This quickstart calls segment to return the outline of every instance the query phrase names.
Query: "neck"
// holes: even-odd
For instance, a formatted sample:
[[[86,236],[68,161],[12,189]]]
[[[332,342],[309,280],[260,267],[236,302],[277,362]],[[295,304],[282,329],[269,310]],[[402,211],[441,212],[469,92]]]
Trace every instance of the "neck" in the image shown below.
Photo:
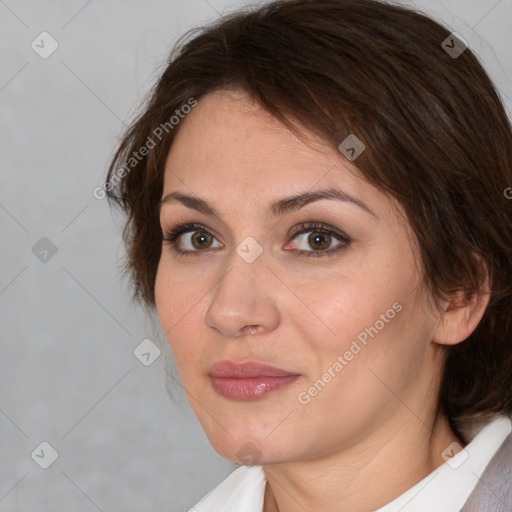
[[[302,512],[306,510],[321,510],[325,512],[368,512],[377,510],[399,496],[444,463],[441,453],[454,441],[464,446],[463,441],[457,438],[444,415],[439,414],[430,425],[425,425],[405,409],[403,416],[387,426],[385,435],[382,429],[372,438],[349,448],[341,449],[328,456],[312,460],[280,463],[264,466],[267,482],[263,512]],[[409,416],[404,423],[404,416]]]

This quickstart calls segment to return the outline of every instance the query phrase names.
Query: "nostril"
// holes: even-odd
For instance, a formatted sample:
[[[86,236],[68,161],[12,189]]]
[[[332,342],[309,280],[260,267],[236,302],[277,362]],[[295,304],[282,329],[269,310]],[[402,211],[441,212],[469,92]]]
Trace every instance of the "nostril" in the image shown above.
[[[258,330],[258,326],[256,325],[248,325],[242,330],[245,331],[249,331],[249,334],[253,335],[254,333],[255,335]]]

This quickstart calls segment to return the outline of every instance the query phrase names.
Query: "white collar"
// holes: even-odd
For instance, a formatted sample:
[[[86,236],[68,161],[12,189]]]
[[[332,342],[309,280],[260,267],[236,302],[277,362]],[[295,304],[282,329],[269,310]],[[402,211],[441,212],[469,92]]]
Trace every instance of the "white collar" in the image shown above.
[[[468,435],[470,442],[466,447],[415,485],[393,501],[377,510],[376,512],[430,512],[459,512],[475,487],[488,464],[512,430],[512,422],[508,416],[499,416],[482,424],[473,424],[471,429],[479,431],[475,436]]]
[[[512,429],[512,421],[508,416],[498,415],[484,424],[472,424],[472,432],[468,433],[469,444],[445,463],[400,496],[375,512],[441,512],[459,512],[473,490],[486,467]],[[266,479],[262,466],[241,466],[234,471],[192,508],[188,512],[219,512],[221,505],[223,512],[262,512]],[[479,432],[473,436],[474,431]]]
[[[204,498],[188,511],[189,512],[226,512],[262,512],[266,480],[262,466],[241,466],[228,475],[220,484],[207,494]]]

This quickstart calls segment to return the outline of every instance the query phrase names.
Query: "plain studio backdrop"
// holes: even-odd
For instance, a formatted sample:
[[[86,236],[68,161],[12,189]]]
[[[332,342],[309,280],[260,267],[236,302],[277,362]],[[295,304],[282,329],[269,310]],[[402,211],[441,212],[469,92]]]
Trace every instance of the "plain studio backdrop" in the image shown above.
[[[93,191],[102,183],[108,162],[124,127],[130,121],[165,64],[166,58],[177,37],[192,27],[205,24],[249,2],[224,0],[83,0],[26,1],[0,0],[0,104],[1,142],[0,205],[0,308],[2,321],[0,355],[0,511],[101,511],[182,512],[190,507],[235,467],[212,450],[187,402],[163,336],[130,301],[128,285],[121,278],[119,264],[124,252],[121,242],[122,216],[110,212],[106,199],[97,199]],[[508,109],[512,111],[512,0],[420,0],[411,3],[463,35],[493,78]],[[167,391],[168,384],[174,390],[172,400]]]

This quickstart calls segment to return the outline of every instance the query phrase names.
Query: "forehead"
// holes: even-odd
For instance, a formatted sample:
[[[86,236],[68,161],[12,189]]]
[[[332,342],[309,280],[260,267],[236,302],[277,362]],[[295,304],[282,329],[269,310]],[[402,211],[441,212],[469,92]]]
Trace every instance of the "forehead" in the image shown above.
[[[170,151],[169,162],[184,164],[191,167],[199,163],[204,167],[223,164],[222,169],[240,169],[240,175],[251,168],[261,170],[269,167],[269,162],[273,162],[272,168],[280,167],[292,157],[295,164],[304,161],[299,167],[311,168],[312,163],[332,160],[333,150],[322,141],[311,134],[307,144],[264,109],[251,97],[241,91],[217,91],[202,98],[195,109],[183,120]]]
[[[281,197],[295,193],[301,193],[319,188],[337,187],[365,202],[369,202],[384,210],[389,208],[390,199],[362,178],[360,172],[334,148],[314,134],[301,127],[306,137],[299,137],[242,91],[218,91],[206,95],[181,123],[167,158],[164,182],[164,194],[177,189],[219,202],[226,198],[233,207],[239,207],[252,196],[263,194],[267,196]]]

